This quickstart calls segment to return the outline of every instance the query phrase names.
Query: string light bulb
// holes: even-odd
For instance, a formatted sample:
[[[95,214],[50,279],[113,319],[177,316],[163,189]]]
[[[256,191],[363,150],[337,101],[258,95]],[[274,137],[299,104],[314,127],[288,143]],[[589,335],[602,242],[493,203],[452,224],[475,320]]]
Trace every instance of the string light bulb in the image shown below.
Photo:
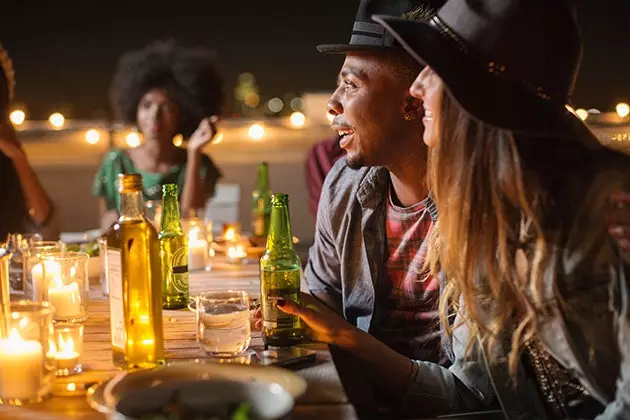
[[[65,123],[65,118],[62,113],[56,112],[52,114],[51,114],[48,119],[49,124],[55,129],[60,130],[58,129],[64,128],[63,127]]]

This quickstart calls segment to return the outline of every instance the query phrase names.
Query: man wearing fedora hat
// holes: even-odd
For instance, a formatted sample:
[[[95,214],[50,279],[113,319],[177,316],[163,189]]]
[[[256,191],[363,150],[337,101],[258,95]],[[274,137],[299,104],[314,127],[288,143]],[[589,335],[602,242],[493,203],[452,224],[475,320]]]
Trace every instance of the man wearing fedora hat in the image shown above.
[[[475,119],[482,127],[506,130],[544,147],[545,152],[567,146],[567,153],[575,152],[577,140],[592,150],[584,153],[607,165],[603,172],[588,160],[565,178],[574,177],[573,183],[565,182],[561,194],[585,195],[586,188],[596,186],[586,201],[586,210],[596,210],[571,231],[570,245],[558,262],[559,266],[544,273],[544,280],[557,278],[555,287],[544,286],[552,293],[561,293],[559,310],[541,326],[541,337],[554,352],[552,357],[529,342],[526,356],[531,366],[509,374],[501,352],[511,347],[501,342],[491,352],[476,344],[474,329],[469,329],[470,317],[456,299],[459,317],[448,345],[453,364],[449,369],[426,361],[411,361],[392,352],[363,332],[351,327],[336,315],[287,302],[281,304],[282,311],[299,315],[311,328],[318,340],[340,346],[368,363],[378,361],[389,368],[381,370],[381,381],[394,390],[404,390],[404,408],[418,412],[425,416],[483,409],[499,400],[505,418],[534,419],[569,418],[628,419],[630,411],[628,356],[630,352],[630,292],[625,269],[621,266],[618,251],[612,247],[601,217],[612,186],[626,178],[628,159],[604,152],[587,128],[564,107],[572,88],[580,49],[573,13],[566,0],[450,0],[430,24],[411,23],[403,19],[384,18],[379,20],[419,61],[426,62],[442,77],[449,91],[458,101],[445,103],[449,107],[459,106],[471,115],[465,123]],[[344,193],[341,180],[328,180],[327,187],[333,196]],[[336,223],[329,230],[347,238],[354,232]],[[485,133],[477,126],[471,125],[469,130],[459,130],[459,136]],[[348,300],[353,297],[343,293],[345,317],[359,306],[349,307]],[[489,302],[512,303],[507,296],[494,296]],[[531,121],[524,109],[534,110],[541,121]],[[563,207],[571,218],[581,207]],[[487,223],[476,219],[474,229],[483,231]],[[528,45],[535,41],[541,50],[533,53]],[[490,188],[478,176],[479,189]],[[323,299],[326,295],[311,287],[314,295]],[[482,292],[488,285],[471,282]],[[445,211],[456,211],[455,218],[461,217],[459,211],[449,206]],[[496,258],[490,246],[488,261]],[[589,174],[596,176],[601,181],[595,184]],[[374,211],[374,202],[363,206]],[[343,261],[340,269],[345,270],[349,262]],[[331,296],[341,288],[333,285]],[[418,95],[418,99],[429,101],[425,95]],[[347,194],[341,199],[352,200],[352,195]],[[458,254],[453,254],[452,261],[458,261]],[[560,159],[555,164],[568,165]],[[553,361],[558,354],[560,363]]]
[[[408,87],[421,68],[380,26],[371,21],[371,16],[376,13],[422,19],[431,16],[436,1],[361,0],[349,43],[317,46],[320,52],[328,54],[345,54],[345,60],[338,78],[338,86],[328,102],[328,112],[334,116],[332,126],[340,136],[340,144],[347,156],[339,160],[327,175],[319,203],[315,237],[304,276],[310,293],[355,326],[369,333],[398,352],[410,358],[440,362],[445,360],[441,351],[437,315],[438,281],[425,275],[422,270],[426,248],[424,240],[431,228],[434,211],[425,183],[426,148],[421,139],[423,110],[422,103],[409,95]]]

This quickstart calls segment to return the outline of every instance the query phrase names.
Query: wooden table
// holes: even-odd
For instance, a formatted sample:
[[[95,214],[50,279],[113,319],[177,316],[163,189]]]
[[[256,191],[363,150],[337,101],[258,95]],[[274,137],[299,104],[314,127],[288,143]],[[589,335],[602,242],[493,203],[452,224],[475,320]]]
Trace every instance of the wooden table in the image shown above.
[[[327,347],[317,345],[317,364],[295,371],[307,381],[308,388],[305,394],[297,400],[292,419],[353,419],[357,418],[354,408],[349,403],[340,379]],[[84,373],[57,380],[56,390],[67,389],[66,384],[74,381],[80,389],[82,383],[101,382],[114,375],[118,371],[112,365],[108,300],[102,296],[100,289],[94,288],[84,332]],[[257,264],[231,265],[216,259],[211,271],[191,273],[190,284],[191,295],[210,290],[245,290],[254,298],[259,297],[259,277]],[[24,419],[28,418],[47,419],[105,419],[104,415],[90,408],[84,395],[76,396],[60,396],[54,393],[52,397],[44,402],[23,407],[0,406],[0,419]],[[167,360],[206,358],[196,342],[195,333],[195,314],[187,310],[180,311],[164,311],[165,344]],[[262,349],[262,341],[259,332],[253,331],[251,348],[257,350]]]

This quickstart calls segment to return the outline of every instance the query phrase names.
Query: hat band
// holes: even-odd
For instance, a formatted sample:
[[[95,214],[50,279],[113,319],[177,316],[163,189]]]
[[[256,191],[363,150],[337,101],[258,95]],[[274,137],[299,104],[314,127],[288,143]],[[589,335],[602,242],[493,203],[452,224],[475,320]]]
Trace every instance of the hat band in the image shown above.
[[[370,22],[364,22],[358,21],[354,23],[350,41],[349,44],[354,45],[358,45],[380,47],[390,47],[394,45],[394,39],[392,35],[385,31],[385,28],[381,25]]]
[[[488,72],[503,79],[507,82],[518,84],[530,93],[544,100],[556,102],[563,104],[567,103],[567,98],[562,95],[553,94],[548,90],[538,84],[522,78],[513,77],[506,66],[494,60],[490,60],[482,59],[486,66]],[[470,49],[467,43],[455,32],[436,15],[430,19],[429,24],[441,33],[451,39],[459,48],[463,53],[469,56],[476,55]]]

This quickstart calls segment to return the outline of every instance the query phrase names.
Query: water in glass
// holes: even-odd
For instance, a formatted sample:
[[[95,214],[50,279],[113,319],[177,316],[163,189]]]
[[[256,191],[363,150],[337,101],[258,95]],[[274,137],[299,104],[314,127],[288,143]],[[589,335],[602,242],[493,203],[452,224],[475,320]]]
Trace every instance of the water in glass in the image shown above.
[[[251,331],[249,309],[249,299],[247,293],[243,291],[219,291],[203,293],[196,298],[197,316],[197,340],[203,350],[210,355],[220,357],[226,357],[238,355],[248,348],[251,338]]]

